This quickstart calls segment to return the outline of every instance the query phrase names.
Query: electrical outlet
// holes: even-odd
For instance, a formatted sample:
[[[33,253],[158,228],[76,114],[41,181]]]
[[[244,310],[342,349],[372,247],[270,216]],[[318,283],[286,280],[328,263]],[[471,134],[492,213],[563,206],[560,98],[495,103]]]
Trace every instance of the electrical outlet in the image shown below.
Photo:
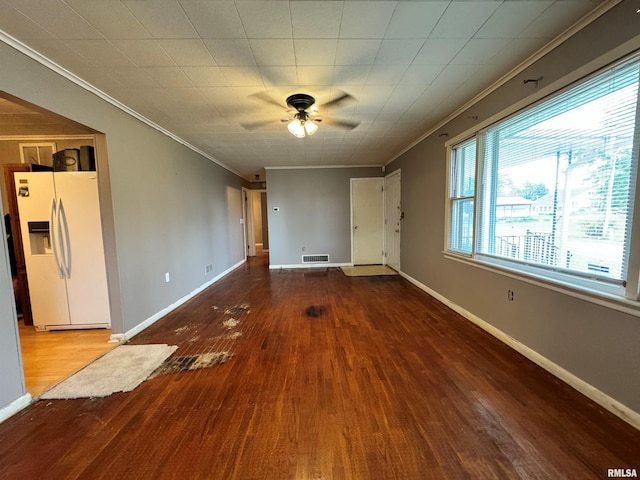
[[[169,272],[166,272],[165,275],[165,281],[166,283],[170,282],[170,276]]]
[[[212,264],[209,264],[205,266],[205,275],[206,275],[212,272]]]
[[[514,301],[515,297],[515,292],[513,290],[509,289],[507,295],[508,301]]]

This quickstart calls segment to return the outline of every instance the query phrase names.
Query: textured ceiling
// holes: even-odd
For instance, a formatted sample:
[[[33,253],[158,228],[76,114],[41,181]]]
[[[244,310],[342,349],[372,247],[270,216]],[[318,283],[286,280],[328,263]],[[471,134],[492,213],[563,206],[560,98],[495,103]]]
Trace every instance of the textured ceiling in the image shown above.
[[[248,179],[268,166],[384,165],[415,140],[603,2],[599,0],[417,1],[65,0],[0,0],[0,29]],[[360,123],[353,131],[322,123],[316,135],[301,140],[292,136],[280,120],[287,117],[285,97],[298,92],[315,96],[322,119]],[[324,109],[321,105],[347,92],[355,100]],[[247,130],[241,124],[274,120],[262,128]],[[266,97],[275,103],[259,100]]]

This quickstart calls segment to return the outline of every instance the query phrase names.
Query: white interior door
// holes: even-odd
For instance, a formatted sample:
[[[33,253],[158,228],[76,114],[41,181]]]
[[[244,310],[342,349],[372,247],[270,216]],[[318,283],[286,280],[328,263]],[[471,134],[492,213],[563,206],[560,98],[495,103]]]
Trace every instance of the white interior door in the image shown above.
[[[385,243],[385,263],[390,267],[398,271],[400,270],[400,249],[401,227],[402,212],[401,207],[401,175],[399,170],[385,177]]]
[[[352,261],[354,265],[382,264],[383,238],[383,178],[367,178],[365,179],[351,179],[352,230]]]

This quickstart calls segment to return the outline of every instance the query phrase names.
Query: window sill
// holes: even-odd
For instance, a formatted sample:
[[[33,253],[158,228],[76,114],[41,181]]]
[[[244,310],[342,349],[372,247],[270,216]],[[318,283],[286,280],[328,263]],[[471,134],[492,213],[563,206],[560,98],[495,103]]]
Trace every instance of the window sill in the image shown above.
[[[448,251],[442,251],[443,255],[447,259],[519,280],[592,303],[635,316],[640,318],[640,302],[628,299],[619,294],[606,292],[553,279],[530,272],[525,272],[521,270],[498,264],[493,262],[456,254]]]

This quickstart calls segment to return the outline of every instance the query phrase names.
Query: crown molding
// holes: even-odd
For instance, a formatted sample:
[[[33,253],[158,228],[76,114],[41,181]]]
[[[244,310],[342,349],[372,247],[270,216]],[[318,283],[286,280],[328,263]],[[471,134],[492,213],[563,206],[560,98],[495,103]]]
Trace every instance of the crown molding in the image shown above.
[[[265,166],[264,169],[267,170],[283,170],[306,169],[335,169],[358,168],[382,168],[382,165],[296,165],[292,166]]]
[[[0,40],[16,50],[82,88],[140,121],[145,124],[169,137],[179,143],[241,178],[244,178],[241,174],[218,160],[209,154],[203,151],[159,125],[109,95],[60,65],[38,52],[19,40],[0,29]]]
[[[385,166],[391,163],[433,134],[448,123],[485,98],[556,48],[587,26],[622,2],[624,0],[609,0],[604,2],[587,14],[574,24],[529,57],[524,61],[512,69],[487,88],[482,91],[422,135],[386,162]]]
[[[56,135],[43,135],[32,134],[28,135],[0,135],[0,141],[38,141],[42,140],[44,141],[67,140],[93,140],[95,134],[78,134],[70,135],[66,134]]]

